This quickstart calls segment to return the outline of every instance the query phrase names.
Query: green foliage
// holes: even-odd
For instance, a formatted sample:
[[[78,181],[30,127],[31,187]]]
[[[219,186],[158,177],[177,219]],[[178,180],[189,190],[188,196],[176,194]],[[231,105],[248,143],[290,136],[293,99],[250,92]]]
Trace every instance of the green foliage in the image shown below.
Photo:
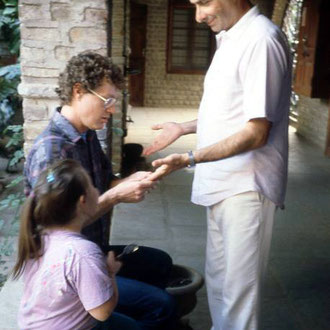
[[[12,182],[7,185],[6,184],[6,188],[11,188],[16,186],[21,182],[24,180],[24,176],[22,175],[19,176],[12,181]]]
[[[21,125],[8,125],[4,131],[4,134],[10,137],[10,139],[7,144],[6,147],[7,148],[16,147],[14,148],[20,147],[21,149],[23,142],[24,138],[23,131],[23,126]]]
[[[23,129],[22,125],[9,125],[11,126],[7,126],[3,133],[5,136],[9,137],[9,140],[5,146],[9,160],[8,164],[7,169],[8,170],[14,167],[20,163],[24,157],[23,146],[24,137],[23,133]]]
[[[14,114],[17,111],[21,110],[21,99],[17,91],[17,87],[20,81],[20,77],[21,73],[19,64],[15,64],[0,68],[0,129],[3,130]]]
[[[10,208],[14,208],[17,209],[23,204],[25,199],[24,197],[24,193],[22,192],[17,192],[19,193],[15,193],[9,194],[4,200],[3,198],[0,202],[0,211]]]
[[[11,54],[19,56],[20,40],[20,23],[18,19],[18,0],[2,0],[0,3],[0,29],[2,35],[8,43],[8,47]]]
[[[20,74],[21,76],[20,65],[18,64],[12,64],[14,65],[10,65],[0,68],[0,77],[9,81],[13,83],[11,84],[16,84],[14,85],[10,85],[12,86],[10,87],[15,89],[17,85],[20,81]],[[7,96],[6,95],[3,90],[1,95]]]
[[[20,77],[21,73],[19,64],[13,64],[15,65],[10,65],[0,68],[0,130],[2,131],[5,127],[16,111],[21,110],[21,100],[17,92],[17,87],[20,81]],[[14,55],[19,56],[20,40],[20,24],[18,18],[18,0],[0,0],[0,34],[1,38],[7,45],[9,52]]]
[[[5,136],[10,139],[5,146],[9,159],[7,169],[14,167],[21,161],[24,156],[22,148],[23,146],[23,132],[22,125],[13,125],[6,127],[16,112],[22,110],[22,103],[17,91],[18,84],[20,83],[20,66],[17,62],[17,64],[5,66],[0,68],[0,138]],[[5,198],[0,201],[0,214],[5,215],[4,209],[10,210],[13,214],[8,223],[8,220],[0,219],[0,231],[4,238],[1,242],[0,247],[0,265],[6,264],[5,256],[10,256],[13,252],[13,237],[17,235],[18,229],[18,215],[21,204],[25,201],[25,197],[19,185],[23,179],[22,174],[7,185],[5,189],[13,189],[12,192],[4,194]],[[0,0],[0,35],[3,46],[14,56],[19,57],[20,41],[20,24],[18,18],[18,0]],[[6,274],[0,274],[0,288],[6,278]],[[2,269],[6,270],[7,266]]]

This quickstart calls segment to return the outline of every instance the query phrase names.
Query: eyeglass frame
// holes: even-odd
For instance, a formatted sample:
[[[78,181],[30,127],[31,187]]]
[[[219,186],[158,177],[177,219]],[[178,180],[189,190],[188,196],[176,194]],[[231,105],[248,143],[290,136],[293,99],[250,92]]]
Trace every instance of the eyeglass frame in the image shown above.
[[[111,107],[115,105],[118,101],[118,99],[116,98],[111,97],[107,99],[100,95],[98,93],[91,89],[88,88],[86,89],[94,95],[101,99],[103,102],[104,100],[104,108],[106,109]],[[108,103],[110,104],[107,104]]]

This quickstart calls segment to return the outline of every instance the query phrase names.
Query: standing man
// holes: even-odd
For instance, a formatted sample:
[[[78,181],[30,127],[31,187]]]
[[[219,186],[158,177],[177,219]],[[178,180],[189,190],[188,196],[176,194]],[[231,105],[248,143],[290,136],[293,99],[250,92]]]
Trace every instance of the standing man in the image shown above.
[[[196,8],[196,21],[205,23],[216,33],[217,49],[205,79],[203,97],[200,106],[197,120],[183,123],[167,123],[156,125],[152,129],[162,129],[161,133],[145,151],[146,156],[166,147],[182,135],[197,133],[198,141],[197,149],[183,154],[173,154],[153,162],[154,167],[159,167],[155,174],[161,176],[183,167],[196,165],[192,193],[192,202],[207,207],[207,221],[208,225],[205,273],[209,304],[214,330],[229,330],[258,329],[261,285],[264,278],[271,241],[274,213],[277,206],[283,207],[287,180],[288,142],[288,117],[291,89],[291,61],[285,36],[272,22],[265,17],[247,0],[189,0]]]

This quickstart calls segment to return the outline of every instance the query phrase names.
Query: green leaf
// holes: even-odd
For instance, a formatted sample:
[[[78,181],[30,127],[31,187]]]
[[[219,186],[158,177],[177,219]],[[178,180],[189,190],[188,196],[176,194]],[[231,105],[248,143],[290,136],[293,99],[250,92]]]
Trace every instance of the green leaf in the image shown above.
[[[6,133],[11,131],[15,133],[19,133],[23,132],[23,126],[21,125],[8,125],[5,130],[4,132]]]
[[[20,36],[14,36],[12,40],[9,44],[9,49],[11,54],[16,55],[20,54],[19,53],[20,47]]]
[[[1,88],[0,92],[2,96],[2,98],[12,96],[10,95],[14,95],[17,93],[16,84],[14,81],[10,81],[3,79],[2,78],[0,84]]]
[[[5,8],[3,12],[3,15],[8,16],[15,16],[17,13],[17,9],[15,7],[9,6]]]
[[[19,78],[21,74],[20,65],[21,64],[15,64],[6,66],[0,68],[0,76],[10,80],[14,79]]]
[[[19,150],[20,151],[16,151],[13,158],[11,158],[9,162],[9,166],[12,167],[16,165],[24,158],[24,154],[23,151]]]
[[[0,126],[3,125],[5,125],[12,116],[13,116],[14,112],[12,106],[8,100],[9,99],[5,99],[1,101],[0,102]]]
[[[11,19],[8,17],[3,15],[3,12],[0,18],[0,19],[2,23],[2,28],[6,27],[7,26],[11,23]]]
[[[18,134],[14,134],[14,135],[9,141],[6,145],[5,147],[8,149],[9,148],[12,146],[18,146],[22,144],[22,139],[17,137],[16,135]]]
[[[17,8],[18,4],[18,0],[4,0],[4,4],[7,6],[16,6]]]
[[[13,180],[7,185],[4,187],[8,188],[11,188],[18,185],[18,184],[24,180],[24,176],[22,175],[19,176]]]

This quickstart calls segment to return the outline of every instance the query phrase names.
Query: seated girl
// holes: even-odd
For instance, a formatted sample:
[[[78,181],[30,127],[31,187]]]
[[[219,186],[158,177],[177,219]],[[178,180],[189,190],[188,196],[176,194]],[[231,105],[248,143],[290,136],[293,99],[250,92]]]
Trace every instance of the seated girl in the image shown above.
[[[61,329],[65,330],[74,329],[140,329],[135,320],[117,313],[112,313],[118,301],[118,292],[115,276],[122,264],[116,260],[112,251],[106,257],[96,244],[86,239],[80,232],[93,216],[96,209],[99,194],[92,184],[88,175],[85,171],[75,160],[64,160],[55,164],[41,174],[32,194],[27,199],[22,210],[17,263],[14,268],[14,279],[23,275],[24,283],[24,290],[19,312],[18,321],[20,329]]]

